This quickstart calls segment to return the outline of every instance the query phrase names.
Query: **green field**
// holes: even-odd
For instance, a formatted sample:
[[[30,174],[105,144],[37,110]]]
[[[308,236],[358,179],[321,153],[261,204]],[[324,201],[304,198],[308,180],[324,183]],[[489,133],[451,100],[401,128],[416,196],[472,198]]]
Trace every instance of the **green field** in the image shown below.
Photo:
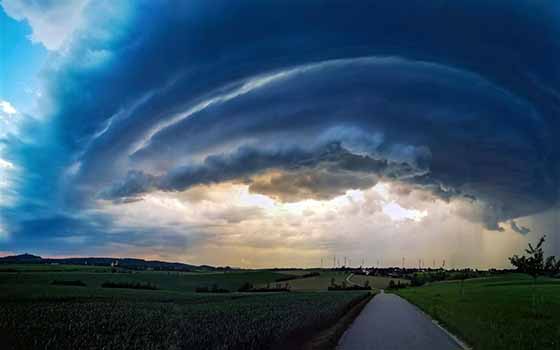
[[[111,272],[111,268],[107,266],[77,265],[68,265],[46,264],[2,264],[0,267],[0,272]]]
[[[366,281],[369,281],[370,286],[375,289],[383,289],[388,287],[390,279],[396,282],[398,279],[376,276],[354,275],[348,272],[340,271],[316,270],[282,270],[281,273],[287,275],[301,276],[311,272],[319,272],[321,275],[311,277],[296,279],[284,282],[281,285],[288,284],[292,291],[326,291],[331,284],[333,278],[335,283],[341,285],[344,281],[349,286],[353,284],[364,285]],[[401,280],[402,283],[407,283],[407,280]]]
[[[388,277],[376,276],[357,275],[353,275],[349,280],[350,282],[355,283],[361,285],[365,285],[366,280],[372,288],[379,289],[386,289],[392,279],[395,283],[399,282],[403,284],[407,284],[410,282],[407,280]]]
[[[236,291],[245,281],[255,285],[274,284],[275,280],[288,275],[269,271],[252,271],[217,273],[137,272],[131,273],[112,273],[107,270],[75,267],[46,266],[31,268],[27,266],[2,265],[21,272],[0,272],[0,335],[2,349],[83,349],[264,349],[290,342],[301,342],[318,331],[335,323],[350,308],[369,294],[363,292],[228,293],[224,294],[194,293],[196,286],[216,286]],[[102,288],[101,284],[108,281],[152,283],[158,286],[159,290],[147,290]],[[52,285],[52,281],[81,281],[87,286]]]
[[[398,294],[412,302],[442,323],[450,330],[476,349],[496,350],[501,349],[560,349],[560,279],[539,278],[536,288],[536,310],[532,305],[532,278],[517,273],[503,276],[465,280],[463,295],[461,295],[460,281],[439,282],[420,287],[399,290]]]
[[[152,272],[148,271],[127,273],[120,273],[102,272],[108,270],[96,270],[92,272],[88,266],[83,269],[71,269],[65,272],[59,271],[58,266],[54,266],[49,270],[43,270],[39,272],[6,272],[0,273],[0,298],[7,299],[11,298],[20,299],[24,297],[37,298],[70,297],[74,296],[85,297],[110,296],[122,294],[128,295],[131,291],[121,290],[112,291],[100,287],[105,282],[139,282],[155,284],[164,293],[175,293],[194,292],[196,287],[211,287],[215,285],[235,292],[243,283],[248,282],[255,284],[262,284],[272,282],[286,275],[268,271],[204,273]],[[76,287],[72,290],[65,286],[54,286],[50,283],[55,280],[59,281],[70,280],[79,280],[85,283],[87,287]]]

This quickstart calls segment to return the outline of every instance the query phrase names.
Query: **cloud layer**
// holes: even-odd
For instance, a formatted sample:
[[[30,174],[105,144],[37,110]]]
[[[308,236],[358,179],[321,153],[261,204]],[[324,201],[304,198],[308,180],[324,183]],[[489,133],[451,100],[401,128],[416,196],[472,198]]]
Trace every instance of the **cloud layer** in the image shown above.
[[[45,94],[37,99],[40,113],[19,126],[17,132],[1,135],[2,159],[26,174],[10,180],[10,203],[1,203],[2,227],[14,237],[7,248],[16,249],[30,243],[47,246],[49,241],[76,235],[97,246],[125,242],[124,236],[110,233],[127,232],[138,242],[153,242],[155,233],[165,236],[171,247],[175,241],[191,244],[207,229],[189,227],[121,225],[117,207],[133,208],[155,193],[172,197],[206,186],[244,185],[250,192],[283,203],[336,199],[350,190],[366,190],[381,182],[428,194],[442,203],[461,203],[455,214],[489,230],[510,230],[526,235],[530,230],[514,220],[556,208],[559,194],[560,142],[555,135],[560,128],[560,81],[559,4],[546,1],[477,1],[447,3],[419,1],[355,1],[343,7],[337,1],[275,2],[228,1],[171,3],[143,1],[116,4],[110,1],[46,3],[39,5],[22,1],[4,1],[3,7],[9,16],[28,22],[33,29],[32,40],[41,42],[53,52],[42,74]],[[222,214],[228,223],[240,222],[240,217],[263,217],[255,208],[224,208]],[[51,17],[65,20],[46,22]]]

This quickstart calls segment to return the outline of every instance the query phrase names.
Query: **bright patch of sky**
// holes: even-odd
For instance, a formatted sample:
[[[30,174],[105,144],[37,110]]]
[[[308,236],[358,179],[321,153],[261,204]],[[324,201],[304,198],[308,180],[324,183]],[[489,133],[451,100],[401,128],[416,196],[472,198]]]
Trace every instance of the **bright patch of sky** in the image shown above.
[[[17,110],[23,113],[28,113],[31,109],[33,104],[33,100],[41,94],[38,82],[38,78],[41,68],[47,57],[48,53],[44,46],[38,43],[33,43],[27,38],[31,33],[31,29],[27,23],[22,21],[17,21],[10,17],[8,17],[2,7],[0,7],[0,100],[2,100],[2,109],[6,114],[8,110]]]

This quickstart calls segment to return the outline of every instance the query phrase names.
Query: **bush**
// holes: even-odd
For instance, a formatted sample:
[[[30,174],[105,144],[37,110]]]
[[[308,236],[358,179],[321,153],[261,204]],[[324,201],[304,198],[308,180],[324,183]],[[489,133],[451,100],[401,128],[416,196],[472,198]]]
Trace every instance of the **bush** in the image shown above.
[[[275,288],[253,288],[248,290],[244,290],[244,292],[289,292],[290,290],[289,288],[285,287],[277,287]]]
[[[308,278],[313,277],[320,276],[320,273],[318,272],[312,272],[308,273],[301,275],[286,276],[278,278],[274,281],[278,282],[282,282],[299,279]]]
[[[219,286],[215,284],[211,287],[213,288],[210,288],[206,286],[197,287],[195,288],[195,292],[200,293],[230,293],[230,291],[226,289],[218,287]]]
[[[389,285],[387,289],[391,290],[395,290],[405,288],[407,287],[407,285],[403,283],[401,284],[400,280],[399,282],[398,280],[396,284],[394,281],[395,280],[390,280]]]
[[[293,276],[287,276],[278,278],[274,281],[278,282],[282,282],[294,280],[302,277],[298,276],[295,276],[295,275]]]
[[[101,286],[104,288],[119,288],[136,289],[153,290],[157,290],[158,288],[157,286],[148,282],[144,283],[140,282],[118,282],[106,281],[108,282],[104,282]]]
[[[254,288],[253,287],[252,283],[248,282],[244,282],[239,288],[238,291],[241,292],[249,291]]]
[[[51,282],[51,285],[72,286],[85,286],[87,285],[83,282],[79,280],[55,280]]]

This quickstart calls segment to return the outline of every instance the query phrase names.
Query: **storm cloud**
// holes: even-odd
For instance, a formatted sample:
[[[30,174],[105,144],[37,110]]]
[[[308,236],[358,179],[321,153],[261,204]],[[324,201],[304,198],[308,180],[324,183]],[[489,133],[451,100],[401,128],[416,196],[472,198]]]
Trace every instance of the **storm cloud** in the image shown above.
[[[44,95],[37,100],[41,113],[16,134],[2,138],[3,158],[26,173],[9,189],[18,200],[2,206],[2,224],[25,241],[35,236],[41,221],[30,223],[29,216],[51,217],[93,238],[112,227],[112,216],[97,220],[98,225],[79,224],[97,207],[100,198],[123,204],[155,191],[180,192],[199,185],[235,182],[247,184],[251,191],[289,202],[307,199],[331,199],[350,189],[367,189],[380,181],[393,182],[425,190],[446,201],[471,199],[482,211],[464,215],[490,229],[499,230],[503,222],[522,235],[526,231],[513,220],[557,207],[559,193],[560,141],[556,135],[560,128],[560,41],[560,6],[557,2],[513,1],[355,1],[343,4],[338,1],[225,1],[147,2],[116,3],[110,1],[80,2],[79,21],[48,30],[65,32],[64,44],[34,30],[33,39],[45,41],[53,51],[42,73]],[[39,24],[41,12],[18,10],[16,18]],[[52,230],[42,238],[64,235]]]

